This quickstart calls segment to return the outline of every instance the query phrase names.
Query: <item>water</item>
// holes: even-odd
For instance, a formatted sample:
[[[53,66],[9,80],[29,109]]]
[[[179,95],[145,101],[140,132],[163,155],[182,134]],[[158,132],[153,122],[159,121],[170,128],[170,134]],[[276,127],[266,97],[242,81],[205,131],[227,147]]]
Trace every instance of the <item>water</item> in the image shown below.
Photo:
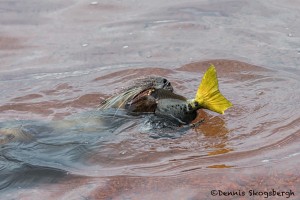
[[[300,121],[299,109],[300,93],[299,48],[300,44],[299,1],[292,1],[203,1],[94,1],[32,1],[27,2],[13,1],[0,3],[1,20],[0,45],[1,64],[0,69],[0,128],[23,128],[27,132],[18,134],[22,139],[0,145],[0,199],[40,199],[41,195],[46,199],[212,199],[211,190],[234,191],[246,191],[246,196],[231,196],[227,199],[259,199],[264,197],[249,196],[248,190],[265,191],[275,190],[282,191],[292,190],[296,195],[290,198],[299,199],[300,178],[299,167],[300,149],[299,145]],[[149,116],[137,117],[127,115],[121,112],[116,115],[96,112],[100,101],[124,88],[137,78],[151,74],[166,77],[173,85],[176,92],[187,97],[193,97],[203,74],[211,62],[216,66],[221,92],[235,105],[222,115],[200,110],[198,118],[206,120],[199,128],[183,130],[156,130],[148,123]],[[6,138],[3,131],[0,139]]]

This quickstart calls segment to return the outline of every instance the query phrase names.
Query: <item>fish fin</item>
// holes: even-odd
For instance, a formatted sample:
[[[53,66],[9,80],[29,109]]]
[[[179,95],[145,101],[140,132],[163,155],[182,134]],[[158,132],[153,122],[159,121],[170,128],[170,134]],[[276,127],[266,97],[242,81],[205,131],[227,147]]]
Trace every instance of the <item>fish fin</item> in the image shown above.
[[[219,90],[218,86],[218,82],[217,75],[215,67],[211,63],[211,65],[205,73],[200,84],[196,94],[196,96],[194,100],[195,101],[202,107],[218,113],[223,114],[225,110],[232,106],[232,103],[225,98],[221,93]]]

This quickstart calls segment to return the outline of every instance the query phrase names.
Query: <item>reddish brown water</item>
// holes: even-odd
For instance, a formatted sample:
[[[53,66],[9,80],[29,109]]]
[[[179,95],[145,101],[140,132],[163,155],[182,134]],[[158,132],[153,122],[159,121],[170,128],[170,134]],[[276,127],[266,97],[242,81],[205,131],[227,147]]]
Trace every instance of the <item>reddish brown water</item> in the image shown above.
[[[300,105],[300,48],[300,2],[295,0],[281,1],[196,1],[102,1],[96,2],[80,1],[5,1],[0,3],[1,18],[0,43],[0,115],[1,127],[35,126],[30,130],[35,133],[29,141],[3,144],[0,149],[0,199],[101,199],[264,199],[265,196],[250,196],[249,190],[264,191],[293,191],[292,199],[300,199]],[[95,111],[100,101],[130,84],[132,80],[149,75],[165,76],[172,83],[176,92],[187,97],[193,97],[203,74],[211,62],[216,66],[219,78],[220,90],[235,105],[222,116],[208,111],[199,111],[199,119],[205,118],[204,124],[197,128],[180,133],[168,130],[168,134],[175,134],[175,138],[163,137],[157,139],[151,138],[158,132],[148,126],[146,118],[119,116],[108,118],[109,126],[98,123],[99,115]],[[80,115],[78,122],[53,131],[56,121]],[[245,192],[246,195],[212,196],[211,190]],[[276,196],[276,199],[284,199],[288,196]]]

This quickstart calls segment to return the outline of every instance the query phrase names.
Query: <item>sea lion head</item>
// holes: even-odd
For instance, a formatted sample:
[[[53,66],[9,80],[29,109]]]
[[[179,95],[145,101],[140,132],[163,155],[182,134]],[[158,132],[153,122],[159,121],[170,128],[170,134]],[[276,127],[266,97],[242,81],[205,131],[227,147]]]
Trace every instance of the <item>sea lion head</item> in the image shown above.
[[[160,77],[147,77],[149,78],[139,79],[135,82],[135,87],[140,87],[140,92],[139,92],[126,102],[125,106],[126,107],[124,108],[130,112],[135,113],[154,112],[156,108],[157,104],[157,100],[153,95],[152,97],[153,92],[157,91],[158,90],[162,90],[166,91],[173,92],[173,88],[171,84],[166,78]]]
[[[156,102],[151,98],[147,97],[154,91],[158,89],[163,89],[168,91],[173,92],[173,88],[170,82],[166,78],[162,77],[150,76],[151,77],[142,78],[138,79],[129,87],[123,90],[117,94],[105,100],[101,105],[100,109],[115,108],[123,108],[138,112],[148,111],[150,110],[152,111],[155,106]],[[135,108],[140,108],[138,109],[130,109],[134,107]]]
[[[141,92],[145,90],[152,89],[163,89],[168,90],[172,92],[173,92],[173,88],[171,84],[166,78],[162,77],[160,77],[150,76],[150,77],[139,79],[135,81],[133,86],[131,87],[137,87],[142,89]]]

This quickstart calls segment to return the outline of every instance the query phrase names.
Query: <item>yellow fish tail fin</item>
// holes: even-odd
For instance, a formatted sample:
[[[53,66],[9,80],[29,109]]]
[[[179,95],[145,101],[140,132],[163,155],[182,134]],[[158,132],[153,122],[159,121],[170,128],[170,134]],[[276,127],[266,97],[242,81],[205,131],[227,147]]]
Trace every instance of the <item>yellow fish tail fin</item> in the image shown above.
[[[194,100],[202,107],[218,113],[223,114],[225,110],[232,106],[231,102],[226,99],[221,93],[219,90],[218,86],[218,82],[216,70],[214,66],[215,65],[211,65],[205,73],[203,77],[197,92]]]

